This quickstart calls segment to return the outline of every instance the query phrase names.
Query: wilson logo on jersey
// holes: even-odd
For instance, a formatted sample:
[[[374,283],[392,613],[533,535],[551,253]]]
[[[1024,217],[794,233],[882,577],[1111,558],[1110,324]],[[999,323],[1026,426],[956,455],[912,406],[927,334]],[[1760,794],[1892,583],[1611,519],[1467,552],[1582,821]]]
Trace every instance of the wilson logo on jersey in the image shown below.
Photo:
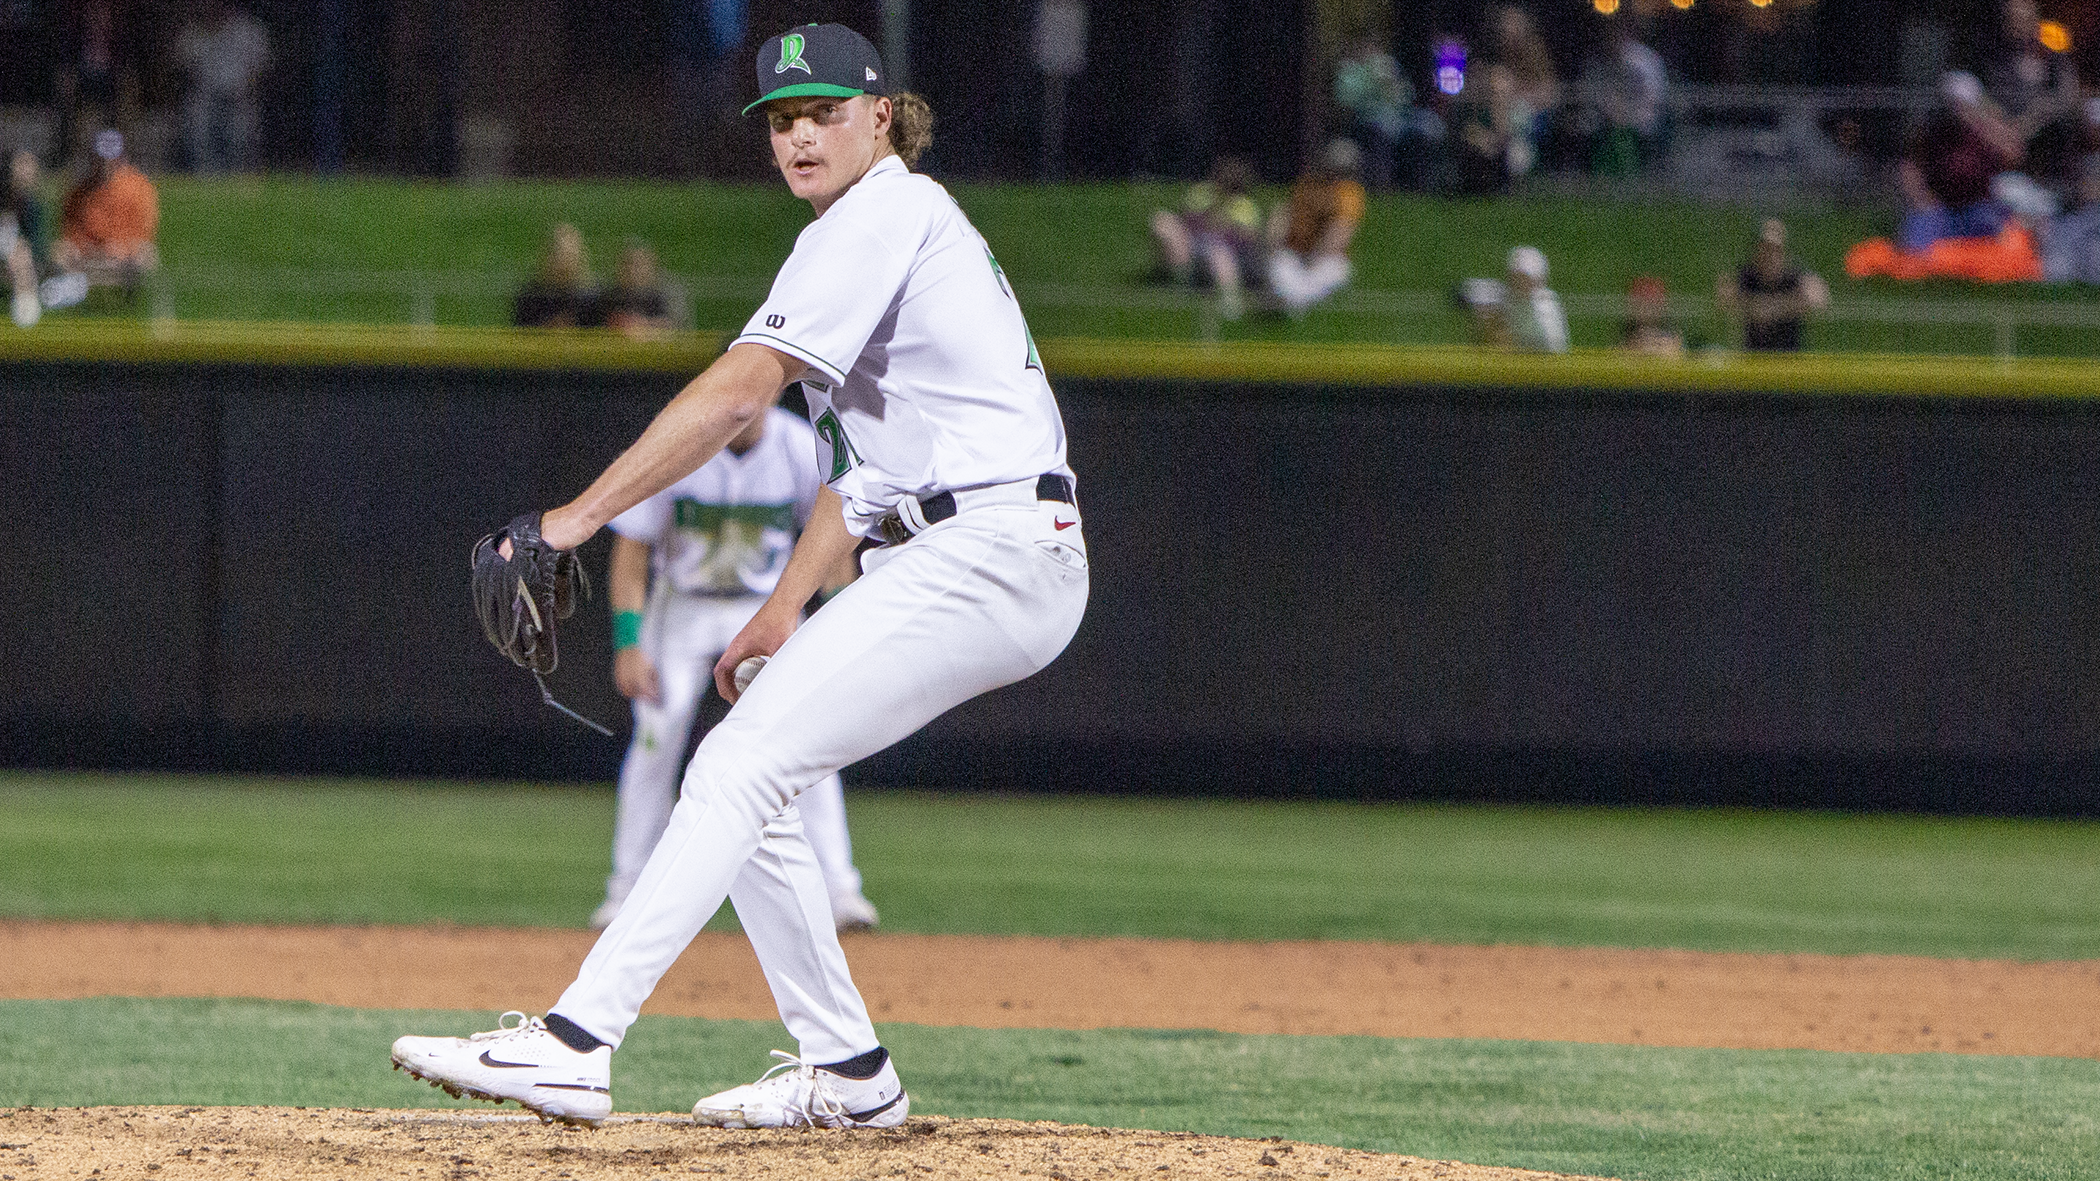
[[[829,445],[830,453],[826,483],[834,482],[845,474],[861,461],[834,410],[826,409],[813,424],[815,432],[821,441]]]
[[[806,44],[804,36],[798,33],[790,33],[783,37],[781,45],[781,59],[774,69],[775,74],[783,73],[790,69],[799,69],[807,74],[812,73],[811,67],[803,60],[803,52]]]

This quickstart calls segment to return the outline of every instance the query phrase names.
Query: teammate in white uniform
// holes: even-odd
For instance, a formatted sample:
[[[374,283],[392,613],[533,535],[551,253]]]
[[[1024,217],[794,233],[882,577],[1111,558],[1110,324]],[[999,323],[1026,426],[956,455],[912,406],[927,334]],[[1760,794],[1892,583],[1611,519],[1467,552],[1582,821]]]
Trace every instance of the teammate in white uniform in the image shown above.
[[[622,692],[634,701],[635,727],[619,780],[612,866],[605,901],[591,918],[592,929],[603,929],[615,918],[670,818],[690,731],[716,661],[778,583],[797,535],[809,520],[821,484],[815,467],[815,436],[805,419],[776,409],[757,420],[701,468],[616,518],[610,584],[615,626],[615,678]],[[807,790],[796,802],[830,891],[833,918],[840,930],[872,930],[879,920],[852,859],[841,781],[834,773]]]
[[[1065,649],[1085,610],[1089,572],[1060,415],[1016,300],[984,241],[943,188],[907,168],[928,138],[930,114],[914,95],[889,96],[874,47],[842,25],[807,25],[767,42],[756,65],[775,161],[791,190],[817,212],[745,331],[580,498],[543,516],[544,540],[566,549],[710,458],[793,381],[805,383],[826,487],[773,593],[716,664],[717,684],[735,705],[699,746],[669,825],[626,902],[544,1021],[524,1016],[474,1038],[404,1037],[394,1044],[395,1063],[456,1093],[518,1101],[546,1118],[593,1123],[610,1112],[610,1057],[659,979],[726,897],[735,905],[799,1052],[757,1082],[699,1100],[694,1119],[719,1126],[894,1127],[910,1104],[849,973],[827,906],[827,892],[793,803],[798,793],[972,697],[1033,674]],[[801,605],[863,537],[888,543],[863,556],[864,575],[798,628]],[[772,658],[739,698],[731,674],[754,654]]]

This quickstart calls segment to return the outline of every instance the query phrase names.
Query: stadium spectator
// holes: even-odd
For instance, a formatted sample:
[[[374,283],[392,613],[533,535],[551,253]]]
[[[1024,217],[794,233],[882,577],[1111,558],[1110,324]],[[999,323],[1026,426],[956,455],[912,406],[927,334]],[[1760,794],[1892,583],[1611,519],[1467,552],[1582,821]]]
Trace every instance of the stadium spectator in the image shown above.
[[[1897,235],[1897,246],[1914,254],[1945,238],[1993,237],[2005,226],[2009,211],[1991,195],[1993,179],[2019,161],[2022,153],[2019,135],[1988,100],[1977,77],[1957,70],[1942,77],[1942,103],[1913,137],[1899,166],[1899,183],[1908,208]]]
[[[551,228],[539,268],[514,298],[513,323],[520,327],[563,328],[600,326],[603,322],[600,293],[590,272],[585,246],[580,232],[572,224],[560,223]]]
[[[1605,52],[1593,61],[1582,86],[1587,102],[1595,107],[1599,123],[1591,147],[1591,170],[1605,175],[1622,176],[1635,173],[1656,156],[1663,132],[1664,104],[1667,94],[1667,71],[1661,55],[1640,41],[1629,18],[1613,19]]]
[[[1744,348],[1749,351],[1799,351],[1804,347],[1805,323],[1808,313],[1828,306],[1829,288],[1819,276],[1800,267],[1788,254],[1786,228],[1777,218],[1763,221],[1749,259],[1736,272],[1720,275],[1715,289],[1718,303],[1742,320]]]
[[[1454,118],[1458,186],[1462,192],[1478,194],[1506,192],[1513,180],[1528,173],[1536,155],[1530,139],[1530,119],[1522,102],[1516,96],[1516,85],[1510,70],[1499,62],[1486,67],[1480,85],[1469,88],[1458,105]]]
[[[2034,0],[2004,0],[1996,48],[1985,67],[1986,92],[2005,115],[2030,154],[2064,158],[2071,154],[2075,120],[2082,98],[2076,67],[2066,45],[2050,45],[2043,40],[2042,25]]]
[[[2042,238],[2043,278],[2048,282],[2100,284],[2100,155],[2088,155],[2083,162],[2076,207],[2046,222]]]
[[[1271,229],[1274,246],[1269,255],[1269,287],[1291,317],[1301,317],[1316,303],[1327,298],[1346,283],[1352,271],[1348,251],[1365,212],[1366,193],[1357,178],[1361,165],[1361,152],[1353,140],[1338,138],[1328,144],[1318,165],[1294,185],[1289,201],[1274,213]]]
[[[54,144],[63,165],[88,156],[94,131],[122,121],[131,114],[137,79],[125,63],[131,59],[136,30],[127,26],[118,0],[75,0],[54,6],[58,15],[56,87],[59,122]]]
[[[647,245],[631,241],[622,251],[613,285],[604,292],[601,305],[603,322],[608,327],[632,339],[657,339],[668,333],[673,326],[669,299],[660,278],[656,255]]]
[[[1229,320],[1239,319],[1245,311],[1245,278],[1263,275],[1266,251],[1261,210],[1249,193],[1255,179],[1251,168],[1242,157],[1227,155],[1216,160],[1210,179],[1190,187],[1178,212],[1159,210],[1153,214],[1151,229],[1160,265],[1176,283],[1209,282],[1217,289],[1220,315]]]
[[[1496,17],[1495,62],[1507,68],[1512,86],[1511,99],[1521,113],[1521,140],[1528,145],[1534,145],[1544,138],[1548,125],[1564,99],[1562,85],[1552,55],[1526,9],[1512,5],[1500,9]],[[1529,164],[1517,170],[1519,175],[1529,170]]]
[[[1511,249],[1507,259],[1507,278],[1502,282],[1484,279],[1467,280],[1461,287],[1461,297],[1473,312],[1476,332],[1483,343],[1495,347],[1540,353],[1565,353],[1570,346],[1567,318],[1557,295],[1547,286],[1548,264],[1543,252],[1525,244]]]
[[[40,193],[40,171],[35,154],[25,149],[16,151],[11,158],[4,206],[0,206],[0,253],[11,294],[11,315],[17,325],[26,327],[35,323],[42,313],[36,290],[41,273],[48,264],[48,245],[45,216]]]
[[[53,265],[64,274],[48,282],[47,289],[67,293],[68,299],[45,298],[47,307],[77,301],[89,284],[115,284],[122,288],[127,300],[134,297],[141,277],[158,266],[156,241],[159,218],[157,193],[152,183],[126,159],[123,136],[113,130],[103,130],[94,140],[95,160],[86,175],[66,195],[61,206],[59,239],[52,250]]]
[[[1623,325],[1620,344],[1623,349],[1641,355],[1664,357],[1682,357],[1686,346],[1684,333],[1670,316],[1666,285],[1662,279],[1652,276],[1642,276],[1632,280],[1627,293],[1627,317]]]
[[[1402,75],[1394,57],[1377,38],[1368,35],[1359,40],[1354,49],[1336,64],[1332,98],[1363,153],[1365,182],[1373,189],[1384,190],[1393,186],[1396,147],[1416,129],[1412,84]]]
[[[175,44],[175,58],[186,76],[187,88],[183,107],[185,139],[191,166],[201,174],[252,169],[258,124],[258,85],[271,57],[268,33],[254,17],[222,0],[203,0],[192,20],[182,29]]]

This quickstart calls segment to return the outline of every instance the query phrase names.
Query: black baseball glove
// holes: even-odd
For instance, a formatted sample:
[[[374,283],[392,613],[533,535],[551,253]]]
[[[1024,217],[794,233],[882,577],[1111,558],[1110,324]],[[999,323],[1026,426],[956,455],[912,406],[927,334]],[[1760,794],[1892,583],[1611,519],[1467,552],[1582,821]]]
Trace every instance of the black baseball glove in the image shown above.
[[[573,552],[553,549],[541,535],[542,513],[517,516],[507,527],[482,537],[473,548],[471,561],[474,602],[487,639],[517,664],[539,674],[551,673],[557,665],[556,625],[571,616],[579,599],[589,597],[588,578]],[[509,558],[502,556],[501,545],[507,539],[512,547]]]

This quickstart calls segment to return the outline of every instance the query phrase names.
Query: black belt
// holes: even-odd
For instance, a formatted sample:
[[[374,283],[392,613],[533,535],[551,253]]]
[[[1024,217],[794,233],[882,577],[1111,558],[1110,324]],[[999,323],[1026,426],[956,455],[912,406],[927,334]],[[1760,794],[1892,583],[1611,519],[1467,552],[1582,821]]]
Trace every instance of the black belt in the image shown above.
[[[1058,473],[1045,473],[1037,480],[1036,493],[1038,500],[1075,504],[1071,478]],[[951,490],[918,499],[921,514],[929,525],[954,517],[957,512],[957,500]],[[900,544],[914,535],[898,514],[892,511],[881,519],[878,526],[884,544]]]

